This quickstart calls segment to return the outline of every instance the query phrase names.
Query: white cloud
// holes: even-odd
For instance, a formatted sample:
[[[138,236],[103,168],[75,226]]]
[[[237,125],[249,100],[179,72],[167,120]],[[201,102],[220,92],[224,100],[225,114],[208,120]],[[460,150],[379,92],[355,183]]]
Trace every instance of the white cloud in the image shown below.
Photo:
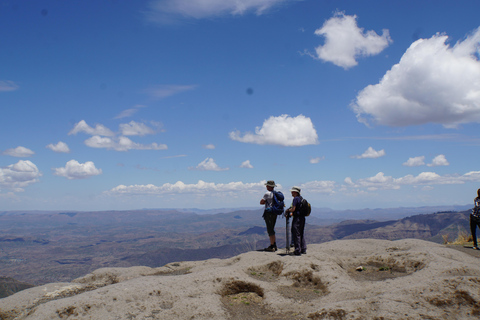
[[[428,39],[420,39],[414,42],[406,51],[398,64],[394,65],[383,77],[378,84],[368,86],[361,91],[351,105],[359,121],[368,124],[377,124],[391,126],[400,126],[419,125],[427,123],[436,123],[441,124],[445,127],[453,128],[463,123],[480,122],[480,66],[479,56],[480,52],[480,27],[463,41],[457,43],[452,47],[446,44],[447,36],[438,34]]]
[[[19,86],[15,83],[13,81],[5,80],[0,80],[0,92],[5,92],[18,90],[19,88]]]
[[[152,86],[144,90],[145,94],[146,93],[153,98],[158,99],[162,99],[179,93],[195,89],[198,86],[194,85],[155,85],[157,86]]]
[[[211,150],[215,149],[215,145],[211,144],[206,144],[208,145],[204,145],[202,146],[206,149],[213,149]]]
[[[336,185],[335,181],[312,181],[299,185],[299,186],[302,191],[302,192],[315,193],[321,193],[330,194],[335,193],[335,189]]]
[[[133,116],[140,108],[144,108],[147,106],[141,105],[136,105],[132,108],[130,108],[122,111],[121,113],[114,117],[114,119],[119,119]]]
[[[168,149],[167,145],[163,144],[153,143],[147,145],[136,143],[131,140],[127,137],[121,136],[117,138],[112,138],[106,137],[94,136],[84,141],[86,145],[93,148],[103,148],[111,150],[119,151],[138,150],[164,150]]]
[[[83,120],[76,124],[69,134],[76,134],[79,132],[83,132],[93,135],[84,142],[88,147],[97,148],[103,148],[117,151],[140,150],[163,150],[168,149],[167,145],[155,143],[147,144],[142,144],[134,142],[127,137],[122,135],[117,137],[115,133],[101,124],[97,124],[95,128],[91,127]],[[131,135],[144,136],[142,135],[157,133],[153,129],[142,123],[132,121],[127,124],[120,124],[119,127],[122,134],[133,136]],[[151,122],[154,126],[159,127],[161,123]]]
[[[192,170],[209,171],[225,171],[230,169],[228,168],[222,168],[218,166],[215,162],[213,158],[206,158],[205,160],[200,163],[195,167],[191,167],[188,169]]]
[[[389,35],[389,30],[383,29],[381,37],[371,30],[364,33],[363,28],[358,28],[356,20],[356,16],[350,16],[346,15],[342,12],[337,12],[334,16],[325,22],[322,28],[316,30],[314,34],[325,37],[325,44],[316,48],[317,57],[322,60],[330,62],[345,69],[352,67],[358,64],[356,58],[375,55],[382,51],[392,42]]]
[[[272,7],[291,0],[204,0],[154,0],[149,3],[149,10],[144,13],[148,21],[162,23],[171,23],[183,18],[188,18],[199,19],[228,14],[233,15],[242,15],[250,11],[254,11],[258,15],[260,15]]]
[[[412,167],[425,165],[424,159],[425,161],[425,156],[419,156],[417,157],[413,157],[408,159],[403,165],[406,166]]]
[[[291,117],[285,114],[278,117],[272,116],[266,120],[264,122],[262,127],[256,127],[255,133],[247,132],[242,137],[239,131],[230,132],[229,136],[233,140],[246,143],[251,143],[263,145],[268,144],[286,146],[300,146],[316,144],[318,143],[318,138],[317,133],[310,118],[300,115],[296,117]]]
[[[242,163],[240,166],[242,168],[246,168],[250,169],[254,168],[252,164],[251,166],[250,160],[247,160],[243,162]]]
[[[346,177],[344,187],[353,188],[365,188],[371,191],[391,189],[398,189],[402,186],[428,186],[435,185],[458,184],[463,184],[467,182],[480,182],[480,171],[473,171],[462,175],[446,175],[442,176],[434,172],[423,172],[416,176],[408,175],[398,178],[394,178],[391,176],[387,176],[382,172],[377,173],[375,176],[358,180],[354,182],[350,177]]]
[[[75,125],[73,129],[67,134],[70,135],[75,135],[80,132],[82,132],[86,133],[90,135],[107,136],[113,136],[115,135],[111,130],[100,124],[96,124],[95,128],[91,127],[87,124],[85,120],[82,120],[76,124]]]
[[[69,153],[70,151],[70,150],[67,144],[61,141],[60,141],[56,144],[50,144],[45,147],[57,153]]]
[[[128,186],[124,185],[119,185],[106,192],[107,194],[116,195],[161,195],[184,194],[192,194],[211,195],[212,193],[227,194],[246,194],[244,193],[254,194],[264,192],[265,188],[265,181],[254,183],[233,182],[222,184],[224,183],[216,183],[199,180],[196,184],[187,184],[181,181],[177,181],[175,184],[166,183],[160,186],[152,185],[154,184],[140,185],[132,185]]]
[[[32,150],[29,149],[22,146],[18,146],[18,147],[5,150],[2,154],[16,157],[29,157],[35,154]]]
[[[119,127],[121,134],[125,136],[142,136],[155,133],[155,130],[154,130],[143,123],[139,123],[134,121],[129,122],[131,123],[125,124],[120,124]]]
[[[38,169],[35,164],[28,160],[21,160],[16,163],[0,169],[0,187],[2,188],[11,189],[15,192],[20,192],[24,191],[23,187],[24,188],[30,185],[39,181],[38,178],[43,175]]]
[[[67,162],[65,167],[53,168],[54,172],[54,175],[61,176],[66,178],[70,180],[77,179],[83,179],[88,178],[92,176],[100,175],[103,171],[101,169],[97,169],[92,161],[88,161],[84,163],[80,163],[75,160],[71,160]]]
[[[378,158],[386,155],[385,151],[383,149],[379,151],[374,150],[372,147],[370,147],[361,155],[359,155],[351,156],[351,158],[359,159],[370,158]]]
[[[325,159],[324,155],[323,157],[318,157],[312,158],[308,161],[312,164],[316,164]]]
[[[444,155],[437,155],[432,161],[432,163],[426,165],[430,167],[437,166],[448,166],[449,164],[449,163],[445,157]]]

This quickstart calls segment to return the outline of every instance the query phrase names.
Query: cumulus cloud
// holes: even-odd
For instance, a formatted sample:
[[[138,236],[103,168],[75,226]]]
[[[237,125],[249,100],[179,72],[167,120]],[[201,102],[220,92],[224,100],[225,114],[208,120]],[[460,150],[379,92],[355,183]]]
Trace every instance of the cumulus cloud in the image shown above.
[[[285,114],[278,117],[271,116],[271,117],[264,121],[262,127],[256,127],[255,133],[248,132],[243,135],[238,131],[230,132],[229,136],[233,140],[246,143],[251,143],[263,145],[268,144],[286,146],[300,146],[316,144],[318,143],[318,138],[317,133],[310,118],[300,115],[296,117],[291,117]]]
[[[134,121],[129,122],[131,123],[124,124],[120,124],[119,127],[121,134],[125,136],[142,136],[155,133],[155,130],[143,123],[139,123]]]
[[[70,135],[75,135],[80,132],[83,132],[90,135],[107,136],[113,136],[115,135],[111,130],[100,124],[97,124],[94,128],[88,125],[85,120],[82,120],[76,124],[75,125],[73,129],[67,134]]]
[[[69,153],[70,151],[70,150],[67,144],[61,141],[60,141],[56,144],[50,144],[45,147],[57,153]]]
[[[39,181],[39,177],[43,175],[41,173],[38,169],[35,164],[28,160],[21,160],[16,163],[0,169],[0,188],[10,189],[14,192],[20,192],[24,191],[23,187],[24,188],[30,185]]]
[[[463,40],[458,42],[452,48],[446,43],[448,36],[439,34],[427,39],[420,39],[414,42],[403,55],[399,63],[393,66],[376,85],[370,85],[360,91],[355,100],[351,105],[359,121],[368,125],[375,124],[390,126],[402,126],[419,125],[429,123],[437,123],[449,128],[454,128],[463,123],[480,122],[480,66],[480,27]]]
[[[417,156],[419,157],[415,157],[409,158],[405,163],[404,161],[403,165],[406,166],[412,167],[425,165],[424,159],[425,161],[425,156]]]
[[[151,97],[157,99],[162,99],[179,93],[195,89],[198,86],[194,85],[158,85],[154,86],[151,86],[143,91]]]
[[[376,55],[385,49],[392,41],[389,35],[389,31],[384,29],[381,36],[371,30],[366,32],[357,26],[356,16],[350,16],[346,15],[342,12],[337,12],[334,16],[325,22],[323,26],[315,31],[316,35],[325,36],[325,45],[316,47],[316,52],[317,58],[329,62],[346,69],[358,65],[356,58],[361,57]]]
[[[140,108],[144,108],[147,106],[141,105],[136,105],[132,108],[130,108],[122,111],[121,113],[114,117],[114,119],[119,119],[133,116],[136,112],[137,113]]]
[[[312,164],[316,164],[325,159],[324,155],[323,157],[318,157],[310,158],[309,162]]]
[[[17,157],[29,157],[35,154],[34,153],[32,150],[31,150],[22,146],[19,146],[15,148],[11,148],[4,151],[3,154],[6,155]]]
[[[442,153],[441,155],[437,155],[432,161],[432,163],[428,164],[426,165],[430,167],[437,166],[448,166],[449,164],[449,163],[446,158]]]
[[[55,168],[51,169],[55,172],[52,174],[59,176],[64,177],[70,180],[79,179],[83,179],[88,178],[92,176],[100,175],[103,171],[101,169],[97,169],[92,161],[88,161],[84,163],[80,163],[75,160],[71,160],[66,163],[65,167]]]
[[[121,136],[117,138],[104,137],[98,136],[94,136],[85,140],[85,145],[94,148],[103,148],[111,150],[119,151],[138,150],[164,150],[168,149],[167,145],[163,144],[153,143],[147,145],[143,144],[136,143],[124,136]]]
[[[19,86],[15,83],[13,81],[5,80],[0,80],[0,92],[5,92],[18,90],[19,88]]]
[[[372,158],[378,158],[386,155],[385,151],[383,149],[379,151],[374,150],[372,147],[370,147],[361,155],[355,155],[350,157],[353,158],[357,159]]]
[[[310,193],[316,193],[331,194],[335,193],[336,183],[335,181],[330,181],[327,180],[323,181],[313,181],[309,182],[299,185],[300,189],[304,191],[308,191]]]
[[[148,21],[160,23],[171,23],[183,18],[192,19],[199,19],[229,14],[232,15],[242,15],[253,10],[259,16],[272,7],[291,0],[207,0],[154,0],[149,3],[148,10],[144,13]]]
[[[215,162],[213,158],[206,158],[205,160],[200,163],[195,167],[191,167],[188,169],[192,170],[209,171],[225,171],[230,169],[228,168],[222,168],[218,166]]]
[[[91,127],[83,120],[76,124],[69,134],[76,134],[79,132],[84,132],[93,136],[83,142],[89,147],[96,148],[103,148],[117,151],[140,150],[163,150],[168,149],[167,145],[155,143],[147,144],[142,144],[134,142],[124,135],[135,136],[143,136],[143,135],[156,133],[156,131],[147,125],[133,121],[129,123],[119,125],[121,136],[117,136],[113,131],[98,123],[95,128]],[[159,123],[152,122],[153,125],[159,127]]]
[[[387,176],[382,172],[377,173],[375,176],[354,181],[349,176],[345,180],[345,187],[354,188],[364,188],[370,191],[393,189],[398,189],[402,186],[410,185],[411,186],[429,186],[434,185],[457,184],[463,184],[467,182],[480,182],[480,171],[472,171],[462,175],[440,175],[434,172],[423,172],[416,176],[408,175],[399,178],[395,178],[391,176]]]
[[[242,163],[240,166],[242,168],[246,168],[250,169],[254,168],[252,164],[251,165],[250,160],[247,160],[243,162]]]
[[[184,194],[192,194],[209,195],[213,193],[226,194],[243,194],[247,193],[254,194],[264,191],[266,180],[254,183],[233,182],[227,183],[216,183],[199,180],[196,184],[187,184],[181,181],[177,181],[175,184],[168,183],[158,186],[152,184],[142,185],[132,185],[128,186],[124,185],[119,185],[106,192],[107,194],[116,195],[161,195]]]

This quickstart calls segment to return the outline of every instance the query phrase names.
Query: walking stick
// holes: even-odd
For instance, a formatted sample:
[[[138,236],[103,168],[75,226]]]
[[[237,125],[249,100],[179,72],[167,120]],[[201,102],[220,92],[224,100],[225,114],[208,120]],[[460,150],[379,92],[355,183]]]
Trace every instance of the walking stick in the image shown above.
[[[289,254],[290,252],[290,226],[290,222],[289,217],[290,219],[290,214],[289,212],[285,212],[286,222],[286,253]]]

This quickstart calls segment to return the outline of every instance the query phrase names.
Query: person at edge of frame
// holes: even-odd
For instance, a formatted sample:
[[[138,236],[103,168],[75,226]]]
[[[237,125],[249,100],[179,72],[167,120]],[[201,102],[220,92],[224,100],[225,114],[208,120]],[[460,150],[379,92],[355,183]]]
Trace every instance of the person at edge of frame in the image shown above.
[[[474,205],[475,205],[470,216],[470,227],[473,240],[473,249],[478,250],[479,250],[478,243],[477,244],[476,230],[477,226],[478,226],[480,230],[480,189],[478,189],[477,192],[477,196],[474,200]]]

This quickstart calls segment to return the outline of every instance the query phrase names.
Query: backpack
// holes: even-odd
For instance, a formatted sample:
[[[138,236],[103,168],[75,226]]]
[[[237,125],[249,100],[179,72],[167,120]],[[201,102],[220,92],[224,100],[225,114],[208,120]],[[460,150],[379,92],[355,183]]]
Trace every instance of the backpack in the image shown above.
[[[299,207],[300,215],[301,215],[306,217],[310,215],[311,211],[311,206],[306,199],[302,198],[300,208]]]
[[[278,191],[272,191],[273,193],[273,199],[272,208],[272,212],[278,214],[276,215],[280,215],[283,214],[285,205],[284,202],[284,196],[282,192]]]

